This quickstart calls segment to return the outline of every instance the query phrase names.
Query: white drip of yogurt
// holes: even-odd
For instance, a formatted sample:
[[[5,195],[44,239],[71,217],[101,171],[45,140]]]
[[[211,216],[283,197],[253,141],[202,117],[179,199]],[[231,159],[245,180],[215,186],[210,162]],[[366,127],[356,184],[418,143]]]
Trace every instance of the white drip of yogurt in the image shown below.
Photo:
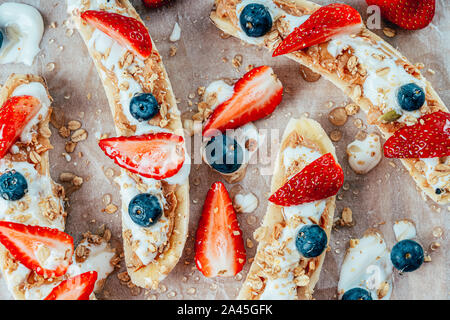
[[[381,300],[388,300],[392,292],[392,273],[393,267],[390,258],[390,254],[385,241],[380,233],[375,231],[370,231],[365,234],[354,246],[349,248],[346,254],[341,268],[340,277],[338,285],[338,290],[340,298],[347,291],[353,288],[359,287],[369,291],[373,300],[379,299],[377,291],[380,289],[384,282],[388,283],[389,289],[387,293]]]
[[[407,219],[402,219],[404,220],[399,220],[394,222],[393,229],[395,237],[398,242],[403,240],[412,239],[416,237],[416,231],[415,224],[411,221]]]
[[[20,3],[13,3],[7,2],[0,5],[0,28],[3,35],[3,43],[0,49],[0,64],[13,63],[22,63],[31,66],[35,57],[40,50],[39,45],[43,35],[44,29],[43,19],[40,13],[32,6]]]

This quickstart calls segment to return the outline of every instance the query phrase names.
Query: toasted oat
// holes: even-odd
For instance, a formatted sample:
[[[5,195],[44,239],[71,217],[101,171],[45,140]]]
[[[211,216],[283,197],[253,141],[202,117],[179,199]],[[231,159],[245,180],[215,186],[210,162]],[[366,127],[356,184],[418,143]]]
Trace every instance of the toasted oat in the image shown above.
[[[76,120],[73,120],[69,121],[67,125],[68,129],[73,131],[81,128],[81,122]]]
[[[388,37],[391,38],[395,36],[396,35],[396,31],[393,29],[388,27],[384,27],[383,29],[383,33]]]
[[[79,142],[83,141],[87,139],[88,135],[87,131],[84,129],[78,129],[72,134],[71,138],[72,142]]]
[[[102,211],[108,213],[108,214],[112,214],[116,212],[117,212],[118,208],[117,206],[111,203],[107,205],[105,209],[102,209]]]
[[[83,183],[83,178],[78,176],[75,176],[72,180],[72,184],[75,186],[81,186]]]
[[[177,51],[177,47],[175,46],[170,46],[169,52],[169,56],[172,57],[176,55]]]
[[[64,172],[60,174],[59,180],[62,182],[72,182],[72,180],[76,177],[75,174],[68,172]]]

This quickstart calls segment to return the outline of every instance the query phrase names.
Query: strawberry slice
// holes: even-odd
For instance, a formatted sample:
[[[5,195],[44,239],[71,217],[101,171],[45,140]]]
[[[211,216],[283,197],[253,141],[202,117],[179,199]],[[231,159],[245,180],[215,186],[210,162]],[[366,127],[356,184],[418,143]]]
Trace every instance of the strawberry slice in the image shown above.
[[[185,160],[185,153],[183,145],[184,141],[182,137],[171,133],[161,132],[159,133],[152,133],[138,136],[109,138],[100,140],[99,145],[106,155],[115,161],[119,166],[142,176],[159,180],[171,177],[179,171]]]
[[[412,30],[416,30],[424,28],[430,24],[435,14],[435,0],[366,0],[368,5],[377,5],[380,9],[382,16],[391,22],[405,29]]]
[[[429,158],[450,156],[450,114],[442,111],[438,111],[433,113],[422,116],[416,124],[411,126],[406,126],[398,130],[388,139],[384,145],[384,155],[388,158]]]
[[[332,154],[327,153],[306,166],[298,173],[290,179],[269,198],[269,201],[280,206],[291,206],[324,199],[336,195],[338,191],[343,185],[344,177],[342,168],[336,163]]]
[[[335,3],[321,7],[316,11],[302,24],[298,27],[280,43],[273,53],[273,57],[293,52],[318,44],[325,42],[338,35],[359,33],[363,26],[361,16],[354,8],[344,4]]]
[[[251,121],[257,120],[271,114],[280,103],[282,99],[283,87],[271,68],[267,66],[261,66],[251,70],[235,83],[233,96],[228,100],[217,106],[212,114],[207,121],[203,130],[203,136],[208,137],[216,134],[217,130],[224,132],[228,129],[233,129],[243,125]]]
[[[0,158],[3,158],[10,148],[16,141],[30,120],[39,112],[41,105],[40,100],[32,96],[13,96],[6,101],[0,109]]]
[[[146,7],[151,8],[158,8],[162,6],[168,2],[168,0],[142,0],[142,1]]]
[[[148,31],[144,24],[134,18],[110,12],[104,11],[89,10],[81,13],[81,18],[87,23],[103,32],[122,45],[129,48],[144,59],[148,58],[152,51],[152,42]]]
[[[222,182],[215,182],[208,192],[203,209],[196,235],[195,250],[195,260],[197,268],[204,276],[209,277],[219,276],[221,277],[234,276],[242,270],[246,260],[246,255],[242,233],[237,220],[237,216],[228,193]]]
[[[72,261],[72,257],[74,249],[73,238],[69,235],[56,229],[46,227],[25,225],[23,224],[5,221],[0,221],[0,242],[10,253],[14,258],[26,267],[47,278],[52,278],[64,275]]]
[[[63,281],[50,292],[50,294],[43,300],[89,300],[89,295],[93,292],[98,275],[96,271],[89,271],[70,278]]]

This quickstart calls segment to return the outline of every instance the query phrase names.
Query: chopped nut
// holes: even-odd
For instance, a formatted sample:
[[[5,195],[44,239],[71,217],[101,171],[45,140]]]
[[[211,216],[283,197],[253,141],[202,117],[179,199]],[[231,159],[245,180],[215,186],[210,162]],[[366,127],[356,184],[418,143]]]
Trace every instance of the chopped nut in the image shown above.
[[[77,143],[72,141],[67,141],[65,144],[65,149],[67,153],[70,153],[74,152],[74,151],[76,147]]]
[[[75,186],[81,186],[83,183],[83,178],[78,176],[75,176],[72,180],[72,184]]]

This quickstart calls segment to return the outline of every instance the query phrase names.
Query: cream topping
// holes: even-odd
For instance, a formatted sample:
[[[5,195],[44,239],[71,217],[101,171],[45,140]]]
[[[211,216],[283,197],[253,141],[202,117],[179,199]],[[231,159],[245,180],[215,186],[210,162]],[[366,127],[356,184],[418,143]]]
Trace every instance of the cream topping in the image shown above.
[[[40,50],[39,45],[43,35],[44,30],[44,26],[42,17],[38,10],[27,4],[6,2],[0,5],[0,29],[3,34],[3,43],[0,49],[0,64],[13,63],[22,63],[31,66],[35,57]]]
[[[258,206],[258,199],[254,194],[250,192],[251,193],[241,194],[242,193],[237,194],[234,198],[234,206],[237,212],[242,213],[250,213],[254,211]]]

